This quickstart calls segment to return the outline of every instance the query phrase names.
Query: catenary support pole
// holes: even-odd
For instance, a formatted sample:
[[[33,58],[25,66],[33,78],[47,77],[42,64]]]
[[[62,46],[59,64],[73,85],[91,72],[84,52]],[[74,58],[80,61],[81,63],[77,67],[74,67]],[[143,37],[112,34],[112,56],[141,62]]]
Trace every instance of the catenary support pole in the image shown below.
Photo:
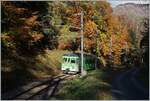
[[[83,63],[84,62],[83,59],[84,58],[83,55],[83,17],[84,15],[82,10],[81,13],[81,18],[80,16],[81,20],[80,18],[81,22],[81,76],[84,76],[84,72]]]

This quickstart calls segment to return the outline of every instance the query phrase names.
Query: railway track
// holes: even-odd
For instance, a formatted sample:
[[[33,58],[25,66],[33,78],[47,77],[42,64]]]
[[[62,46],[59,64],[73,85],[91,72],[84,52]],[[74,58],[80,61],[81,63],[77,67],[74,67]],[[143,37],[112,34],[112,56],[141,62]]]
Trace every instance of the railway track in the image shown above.
[[[40,84],[35,85],[32,87],[22,91],[23,92],[20,92],[17,94],[10,97],[5,98],[3,99],[12,100],[28,100],[32,99],[33,100],[37,99],[38,100],[42,99],[42,100],[46,99],[44,100],[48,99],[53,96],[58,85],[60,81],[69,77],[71,75],[61,75],[57,76],[53,78],[51,78],[45,81],[40,83]]]

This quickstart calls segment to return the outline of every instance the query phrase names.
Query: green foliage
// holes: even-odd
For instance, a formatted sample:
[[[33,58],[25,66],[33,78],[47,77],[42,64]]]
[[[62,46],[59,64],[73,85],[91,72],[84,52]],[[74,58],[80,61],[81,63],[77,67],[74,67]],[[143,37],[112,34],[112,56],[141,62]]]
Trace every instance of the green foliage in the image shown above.
[[[136,48],[137,48],[137,44],[136,33],[131,30],[129,31],[130,35],[129,33],[130,37],[130,41],[133,46],[131,47]]]

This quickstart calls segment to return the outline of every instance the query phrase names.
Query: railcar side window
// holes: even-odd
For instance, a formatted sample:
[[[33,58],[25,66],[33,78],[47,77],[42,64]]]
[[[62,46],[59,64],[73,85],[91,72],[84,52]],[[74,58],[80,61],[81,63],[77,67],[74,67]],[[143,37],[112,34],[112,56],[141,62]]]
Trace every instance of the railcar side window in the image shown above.
[[[73,59],[71,59],[71,63],[75,63],[75,60]]]
[[[67,62],[70,62],[70,58],[69,57]]]
[[[76,63],[80,63],[80,59],[78,59],[77,58]]]

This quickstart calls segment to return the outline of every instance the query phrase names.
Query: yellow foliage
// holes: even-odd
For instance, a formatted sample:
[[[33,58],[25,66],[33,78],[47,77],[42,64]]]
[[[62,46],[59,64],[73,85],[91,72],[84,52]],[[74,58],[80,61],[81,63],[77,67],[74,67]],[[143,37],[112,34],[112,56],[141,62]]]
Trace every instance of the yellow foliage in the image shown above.
[[[100,37],[100,41],[102,45],[102,48],[101,48],[104,55],[105,56],[110,54],[111,50],[112,50],[113,59],[113,63],[116,64],[120,64],[120,60],[121,50],[126,48],[130,48],[128,47],[127,46],[129,42],[129,38],[128,35],[129,37],[127,30],[128,29],[120,24],[122,23],[120,23],[118,18],[115,16],[110,16],[112,17],[108,18],[108,27],[107,25],[108,29],[108,32],[106,33],[101,34]],[[112,45],[110,48],[110,36],[112,39]]]
[[[90,20],[86,22],[84,26],[84,30],[86,35],[89,36],[94,36],[92,35],[96,34],[97,26],[93,21]]]

